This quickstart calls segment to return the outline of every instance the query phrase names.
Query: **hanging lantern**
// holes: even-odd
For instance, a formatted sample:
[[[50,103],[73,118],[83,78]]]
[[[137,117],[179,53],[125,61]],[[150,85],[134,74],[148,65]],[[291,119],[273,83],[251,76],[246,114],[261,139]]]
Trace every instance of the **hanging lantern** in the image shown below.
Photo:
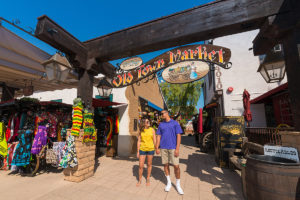
[[[67,58],[58,53],[57,53],[54,55],[48,60],[42,63],[46,71],[47,77],[49,81],[53,81],[64,82],[66,79],[72,67]]]
[[[284,78],[285,74],[285,64],[283,61],[281,62],[266,64],[261,64],[258,70],[267,83],[279,82]]]
[[[112,91],[112,87],[110,83],[105,79],[107,78],[102,78],[99,83],[98,82],[97,89],[98,91],[100,96],[103,97],[109,97],[111,95]]]

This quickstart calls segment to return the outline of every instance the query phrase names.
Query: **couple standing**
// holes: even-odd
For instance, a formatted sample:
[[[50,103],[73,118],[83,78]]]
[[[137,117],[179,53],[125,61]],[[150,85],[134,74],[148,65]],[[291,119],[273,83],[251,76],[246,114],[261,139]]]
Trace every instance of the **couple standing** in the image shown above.
[[[167,184],[165,188],[165,192],[169,192],[171,188],[170,171],[169,164],[173,165],[175,173],[176,179],[176,188],[179,194],[183,195],[184,193],[181,187],[180,182],[179,154],[179,149],[181,141],[181,135],[183,132],[180,126],[176,121],[171,119],[167,110],[162,110],[161,114],[164,121],[160,123],[156,135],[155,130],[151,127],[149,119],[143,119],[141,124],[140,133],[138,137],[137,152],[137,156],[139,159],[139,180],[136,186],[140,186],[143,172],[144,164],[147,156],[147,167],[148,165],[147,174],[146,185],[149,186],[150,184],[150,178],[152,167],[152,161],[155,151],[157,155],[161,153],[162,163],[164,165],[164,169],[165,175],[167,179]]]

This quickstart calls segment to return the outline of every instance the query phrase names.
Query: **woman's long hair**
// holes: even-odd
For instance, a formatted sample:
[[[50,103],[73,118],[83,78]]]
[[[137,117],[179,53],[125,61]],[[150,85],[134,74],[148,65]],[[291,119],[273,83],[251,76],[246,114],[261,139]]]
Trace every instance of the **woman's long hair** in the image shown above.
[[[145,128],[146,124],[146,120],[148,120],[150,124],[149,125],[151,128],[151,122],[149,118],[143,117],[145,118],[142,118],[140,125],[140,135],[142,131],[143,132]]]

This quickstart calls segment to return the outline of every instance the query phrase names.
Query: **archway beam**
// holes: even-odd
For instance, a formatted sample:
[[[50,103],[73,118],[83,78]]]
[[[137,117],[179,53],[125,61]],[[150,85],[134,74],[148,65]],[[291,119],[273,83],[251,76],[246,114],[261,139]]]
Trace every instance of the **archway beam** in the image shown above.
[[[119,31],[103,36],[84,42],[88,50],[88,57],[93,57],[103,61],[113,60],[172,47],[195,42],[256,29],[260,27],[268,16],[274,15],[280,12],[289,12],[280,8],[285,0],[248,0],[244,1],[238,0],[221,0],[180,12]]]

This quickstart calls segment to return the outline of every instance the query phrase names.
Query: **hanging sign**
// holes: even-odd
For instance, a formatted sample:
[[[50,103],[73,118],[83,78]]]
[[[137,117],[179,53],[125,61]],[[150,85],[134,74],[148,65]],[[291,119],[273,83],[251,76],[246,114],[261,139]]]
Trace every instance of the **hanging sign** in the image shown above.
[[[172,65],[173,66],[167,68],[163,71],[162,76],[164,80],[170,83],[185,83],[192,82],[198,80],[203,77],[207,74],[209,70],[209,66],[208,63],[200,61],[184,61],[186,62],[182,62]]]
[[[136,68],[116,75],[111,81],[111,85],[116,88],[128,86],[138,82],[141,80],[151,76],[155,76],[156,72],[180,63],[184,63],[173,68],[181,67],[180,68],[189,65],[192,73],[192,66],[195,73],[190,74],[190,80],[186,82],[195,81],[198,76],[205,76],[204,72],[206,71],[207,67],[196,67],[200,65],[199,61],[216,64],[228,70],[228,66],[231,55],[230,49],[218,46],[212,45],[198,45],[190,45],[173,49],[161,55],[160,55],[144,64],[141,65]],[[195,62],[192,64],[193,60]]]
[[[143,62],[141,58],[139,57],[135,57],[127,59],[120,64],[120,68],[123,70],[127,71],[135,68],[141,65],[142,65]]]

